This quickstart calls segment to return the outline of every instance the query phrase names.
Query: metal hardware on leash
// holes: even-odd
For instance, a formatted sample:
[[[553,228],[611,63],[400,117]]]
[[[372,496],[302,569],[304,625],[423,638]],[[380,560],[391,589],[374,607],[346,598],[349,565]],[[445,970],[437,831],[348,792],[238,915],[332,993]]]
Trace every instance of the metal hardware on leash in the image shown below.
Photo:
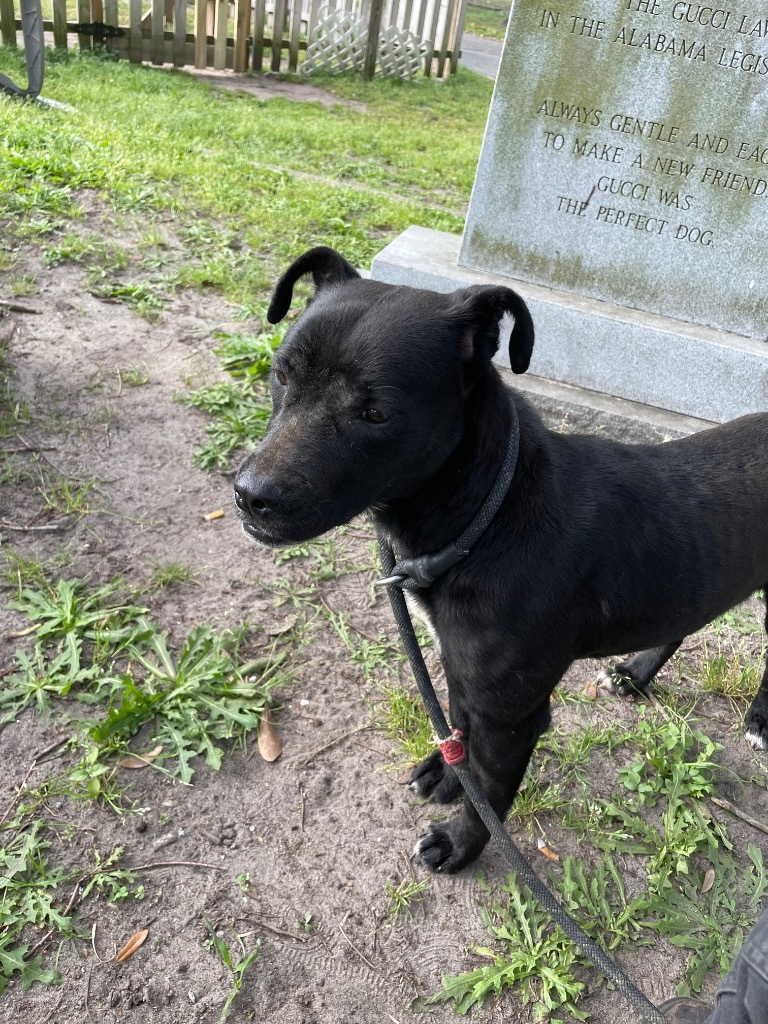
[[[437,698],[417,640],[403,590],[422,585],[402,569],[432,555],[397,563],[391,546],[381,531],[377,530],[381,563],[385,575],[377,584],[387,586],[394,615],[413,674],[445,760],[452,767],[480,818],[514,870],[552,920],[619,991],[630,1004],[651,1024],[667,1024],[665,1017],[635,985],[624,972],[566,911],[516,847],[465,760],[466,752],[460,730],[450,730]],[[479,537],[500,507],[513,475],[518,452],[519,432],[516,411],[513,404],[513,424],[510,441],[502,468],[491,491],[479,513],[452,548],[468,550]],[[511,451],[514,456],[509,466]]]

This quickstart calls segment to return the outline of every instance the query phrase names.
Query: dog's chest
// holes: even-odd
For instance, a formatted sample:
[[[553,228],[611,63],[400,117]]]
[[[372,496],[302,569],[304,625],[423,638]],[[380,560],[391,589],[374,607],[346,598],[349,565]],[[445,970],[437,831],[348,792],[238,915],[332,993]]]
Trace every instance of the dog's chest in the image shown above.
[[[436,649],[439,654],[441,653],[441,646],[440,639],[430,612],[422,598],[416,592],[405,590],[404,592],[408,609],[412,616],[421,620],[424,624],[433,640]]]

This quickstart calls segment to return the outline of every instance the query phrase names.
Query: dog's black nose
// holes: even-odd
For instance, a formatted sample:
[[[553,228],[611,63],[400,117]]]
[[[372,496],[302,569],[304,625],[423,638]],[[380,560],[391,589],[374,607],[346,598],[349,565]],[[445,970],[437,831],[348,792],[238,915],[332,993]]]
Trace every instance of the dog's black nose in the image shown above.
[[[249,515],[254,519],[258,519],[276,510],[283,496],[283,490],[266,477],[260,476],[250,479],[242,477],[237,480],[234,486],[235,503],[239,509]]]

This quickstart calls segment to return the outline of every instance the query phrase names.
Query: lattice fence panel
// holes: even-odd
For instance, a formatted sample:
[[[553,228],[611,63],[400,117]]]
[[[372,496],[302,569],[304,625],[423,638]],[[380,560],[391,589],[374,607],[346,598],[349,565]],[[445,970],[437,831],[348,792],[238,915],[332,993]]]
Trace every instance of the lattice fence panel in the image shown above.
[[[424,58],[428,50],[428,46],[423,40],[407,30],[401,30],[393,25],[381,32],[379,37],[378,68],[382,76],[394,76],[402,78],[410,78],[417,74],[422,66]]]
[[[368,36],[368,22],[366,17],[358,17],[351,12],[323,7],[319,12],[318,21],[312,32],[308,43],[305,60],[299,68],[300,73],[309,76],[321,71],[336,74],[351,70],[362,70]],[[411,32],[392,25],[379,33],[376,73],[383,76],[412,77],[419,72],[429,48],[425,42]]]
[[[300,74],[311,75],[321,71],[336,74],[351,70],[359,70],[363,65],[368,34],[367,29],[367,19],[342,10],[325,7],[320,10],[317,23],[308,42],[305,60],[299,68]]]

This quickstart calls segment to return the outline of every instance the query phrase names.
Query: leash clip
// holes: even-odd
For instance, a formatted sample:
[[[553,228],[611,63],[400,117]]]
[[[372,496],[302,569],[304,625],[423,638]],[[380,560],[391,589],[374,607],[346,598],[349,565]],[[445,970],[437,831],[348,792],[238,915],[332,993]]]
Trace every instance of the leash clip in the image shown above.
[[[379,579],[374,582],[374,587],[381,587],[393,585],[399,586],[409,578],[405,575],[401,574],[397,574]]]

